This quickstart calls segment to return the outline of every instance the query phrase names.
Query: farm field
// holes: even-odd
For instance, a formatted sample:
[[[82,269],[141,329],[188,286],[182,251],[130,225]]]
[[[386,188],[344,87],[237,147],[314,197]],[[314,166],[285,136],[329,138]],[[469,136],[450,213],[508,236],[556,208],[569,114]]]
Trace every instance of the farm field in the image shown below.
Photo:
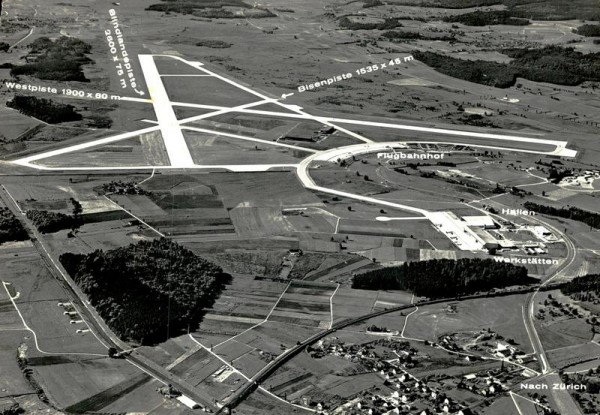
[[[551,350],[548,352],[548,356],[553,365],[569,372],[572,371],[578,371],[580,366],[588,362],[593,362],[600,359],[600,347],[597,343],[592,342],[588,343]]]
[[[450,413],[469,407],[482,415],[534,415],[546,403],[559,414],[584,415],[568,392],[544,392],[539,406],[520,382],[558,382],[560,371],[584,371],[598,365],[597,304],[586,304],[551,293],[564,304],[547,305],[547,290],[531,295],[489,291],[486,298],[464,300],[449,294],[443,303],[422,306],[410,292],[351,289],[355,274],[412,261],[504,258],[556,258],[554,266],[527,265],[528,275],[553,284],[600,270],[597,227],[598,155],[598,41],[582,32],[600,18],[591,0],[533,2],[498,0],[317,1],[254,3],[242,0],[204,1],[137,0],[107,4],[82,0],[39,2],[12,0],[2,6],[0,56],[0,79],[55,88],[57,93],[17,90],[4,83],[0,95],[0,204],[9,207],[2,225],[11,230],[33,223],[27,210],[48,210],[47,220],[81,214],[84,224],[48,234],[29,230],[31,240],[0,244],[1,278],[9,292],[0,292],[0,399],[13,395],[29,413],[189,415],[198,412],[168,394],[167,384],[216,411],[246,415],[309,414],[325,410],[329,413]],[[228,282],[211,302],[195,304],[195,296],[173,303],[171,287],[159,287],[156,304],[168,297],[166,341],[124,345],[98,322],[87,322],[87,297],[70,292],[55,263],[61,253],[86,254],[159,238],[169,238],[222,269]],[[83,120],[48,125],[39,121],[57,109],[43,100],[17,111],[7,108],[18,94],[47,99],[81,115]],[[526,202],[587,210],[585,222],[523,211]],[[411,307],[329,332],[334,323],[402,305]],[[175,335],[169,317],[192,304],[193,311],[173,322],[180,328]],[[110,359],[107,342],[132,355]],[[398,152],[445,157],[401,159]],[[149,286],[159,281],[152,269],[143,269]],[[190,294],[205,288],[199,278],[190,283]],[[101,260],[90,265],[91,274],[107,269]],[[53,409],[39,401],[36,390],[48,398]]]

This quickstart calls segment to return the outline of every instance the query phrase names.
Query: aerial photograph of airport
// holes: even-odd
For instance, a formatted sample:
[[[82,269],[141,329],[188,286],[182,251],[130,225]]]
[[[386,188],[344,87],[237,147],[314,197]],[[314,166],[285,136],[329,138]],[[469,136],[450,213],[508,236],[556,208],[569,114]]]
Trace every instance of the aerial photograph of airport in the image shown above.
[[[38,414],[159,415],[600,415],[600,0],[0,0],[0,415]]]

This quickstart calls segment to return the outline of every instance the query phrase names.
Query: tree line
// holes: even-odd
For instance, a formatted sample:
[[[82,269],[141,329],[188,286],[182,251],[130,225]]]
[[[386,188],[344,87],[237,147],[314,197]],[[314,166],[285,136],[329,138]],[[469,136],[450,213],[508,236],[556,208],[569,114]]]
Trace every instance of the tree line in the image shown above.
[[[75,229],[81,225],[81,218],[58,212],[53,212],[45,210],[27,210],[26,217],[31,220],[38,230],[42,233],[52,233],[67,229]]]
[[[17,110],[22,114],[33,117],[50,124],[55,124],[64,122],[77,121],[82,120],[82,115],[76,112],[74,106],[66,104],[57,103],[49,99],[41,98],[37,98],[33,96],[28,96],[16,95],[11,101],[7,102],[7,106]]]
[[[180,335],[182,331],[195,329],[201,317],[202,310],[211,305],[227,282],[229,276],[223,273],[221,268],[197,256],[189,250],[166,238],[151,240],[107,251],[97,250],[87,255],[64,253],[59,259],[67,271],[88,297],[91,303],[113,331],[122,339],[143,344],[150,344],[165,340],[168,335]]]
[[[460,23],[470,26],[504,25],[517,25],[522,26],[530,24],[529,20],[520,18],[513,17],[510,11],[506,10],[498,10],[486,11],[478,10],[473,12],[462,14],[447,16],[443,18],[443,22]]]
[[[529,210],[544,214],[570,219],[584,223],[595,229],[600,229],[600,214],[588,211],[575,207],[563,207],[559,208],[530,202],[525,202],[524,207]]]
[[[443,259],[435,259],[426,261],[407,262],[399,266],[383,268],[355,275],[352,281],[352,288],[374,290],[405,290],[420,296],[435,298],[472,294],[476,292],[516,285],[533,283],[534,279],[528,277],[526,268],[503,262],[497,262],[491,259],[461,259],[457,260]]]
[[[343,17],[338,22],[339,26],[344,29],[355,30],[389,30],[394,29],[399,27],[403,27],[402,23],[396,18],[387,18],[382,22],[367,23],[351,21],[348,17]]]

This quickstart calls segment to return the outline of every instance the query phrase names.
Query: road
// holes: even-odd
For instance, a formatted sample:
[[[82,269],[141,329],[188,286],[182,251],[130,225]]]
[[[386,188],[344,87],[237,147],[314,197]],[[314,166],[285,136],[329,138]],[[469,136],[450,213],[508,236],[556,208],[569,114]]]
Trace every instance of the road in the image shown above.
[[[563,263],[549,278],[545,280],[537,290],[528,295],[526,303],[525,324],[538,360],[541,365],[542,374],[546,374],[551,378],[550,385],[561,382],[560,378],[553,370],[548,360],[542,343],[535,327],[535,316],[534,312],[535,298],[540,289],[548,285],[554,280],[559,278],[563,273],[573,262],[576,256],[576,250],[574,244],[564,233],[560,232],[557,228],[539,220],[535,219],[554,232],[562,236],[568,249],[567,257]],[[550,391],[561,414],[578,415],[582,415],[582,411],[574,400],[569,391],[560,389]]]
[[[295,168],[299,179],[305,188],[365,202],[394,208],[419,214],[435,222],[431,212],[420,208],[318,186],[310,176],[309,167],[313,161],[331,161],[348,158],[354,155],[387,150],[399,144],[395,142],[375,143],[366,137],[340,126],[340,124],[424,132],[434,134],[443,134],[458,137],[474,137],[486,140],[485,144],[476,145],[457,142],[453,144],[509,151],[542,154],[549,154],[573,157],[577,152],[566,148],[567,142],[508,135],[380,122],[317,116],[307,113],[297,106],[282,103],[235,81],[207,69],[199,62],[191,62],[181,58],[167,55],[140,55],[139,59],[152,99],[139,102],[153,104],[157,119],[155,126],[35,155],[14,161],[15,164],[43,170],[107,170],[176,169],[180,168],[211,169],[223,168],[232,171],[264,171],[274,168]],[[281,164],[202,166],[194,164],[182,132],[184,128],[195,129],[184,124],[225,114],[237,112],[248,112],[276,117],[312,120],[335,128],[363,142],[355,145],[317,152],[305,158],[298,164]],[[170,160],[171,166],[77,167],[49,167],[32,163],[52,156],[64,154],[122,140],[152,131],[161,131]],[[231,107],[206,106],[187,103],[174,103],[170,101],[154,60],[155,56],[164,56],[184,62],[206,75],[227,83],[257,97],[256,101]],[[88,306],[84,295],[43,245],[43,237],[28,224],[37,239],[36,246],[52,267],[56,269],[68,285],[74,296],[80,299],[94,332],[119,349],[126,347],[106,326],[93,308]],[[404,309],[410,305],[364,316],[335,324],[329,330],[319,333],[297,346],[285,352],[259,372],[249,385],[232,395],[230,400],[234,403],[254,385],[260,384],[278,367],[308,345],[336,330],[379,315]],[[543,373],[550,373],[551,369],[534,325],[533,307],[536,291],[528,297],[524,320],[534,348],[542,366]],[[554,150],[548,152],[495,146],[491,145],[489,140],[501,140],[514,142],[535,143],[555,146]],[[179,120],[175,116],[173,107],[177,105],[213,109],[211,112]],[[152,362],[143,360],[141,356],[132,355],[129,359],[156,375],[157,379],[174,383],[170,373],[161,373],[161,368],[152,367]],[[234,135],[202,128],[202,132],[224,135],[243,140],[258,141],[265,144],[282,146],[282,144],[239,135]],[[265,104],[273,104],[282,108],[282,112],[251,110]],[[573,262],[571,258],[543,284],[548,284]],[[182,380],[178,380],[178,387],[183,391],[188,391],[191,397],[198,396]],[[284,145],[309,152],[315,151],[300,147]],[[574,256],[567,237],[566,239],[570,255]]]
[[[557,228],[538,218],[534,217],[528,218],[537,223],[546,227],[557,235],[561,235],[567,247],[567,256],[563,262],[546,280],[542,282],[538,288],[527,296],[523,311],[523,321],[536,356],[541,366],[542,376],[558,376],[552,368],[549,362],[542,342],[535,326],[535,314],[534,309],[536,296],[540,290],[559,279],[574,261],[576,258],[576,247],[566,234],[562,232]],[[561,414],[578,415],[582,415],[582,411],[567,390],[553,390],[552,395],[557,405],[561,410]],[[504,207],[509,207],[497,201],[493,201],[496,205]]]
[[[0,199],[23,224],[31,237],[34,245],[50,271],[62,284],[61,284],[71,298],[74,306],[99,342],[106,348],[113,347],[120,351],[130,351],[131,347],[119,339],[106,324],[89,302],[87,297],[70,277],[58,260],[52,255],[43,242],[44,237],[23,214],[16,202],[4,186],[0,186]],[[134,350],[125,358],[130,363],[164,384],[170,384],[184,394],[206,407],[216,409],[212,398],[184,380],[163,368]]]
[[[353,318],[340,321],[332,325],[330,328],[315,334],[285,351],[255,374],[250,381],[240,388],[225,401],[223,406],[217,413],[224,413],[227,408],[233,408],[243,400],[276,371],[280,367],[307,347],[313,344],[336,331],[379,316],[404,310],[451,301],[498,297],[510,295],[521,294],[539,290],[539,286],[514,290],[498,291],[491,293],[484,293],[465,296],[458,298],[454,297],[420,302],[408,304],[374,312]]]

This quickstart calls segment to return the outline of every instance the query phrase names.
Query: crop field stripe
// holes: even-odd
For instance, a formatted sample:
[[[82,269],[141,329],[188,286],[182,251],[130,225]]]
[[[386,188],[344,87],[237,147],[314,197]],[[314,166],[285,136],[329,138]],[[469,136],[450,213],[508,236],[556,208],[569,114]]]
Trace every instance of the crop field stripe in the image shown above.
[[[260,322],[238,334],[230,338],[225,340],[218,344],[213,347],[213,349],[218,347],[230,341],[235,339],[240,336],[258,327],[266,322],[271,315],[275,309],[275,308],[291,284],[291,282],[290,282],[279,296],[268,314],[264,319],[264,320]]]
[[[124,211],[132,217],[137,220],[148,228],[150,229],[159,235],[159,236],[164,237],[165,235],[163,234],[143,220],[117,203],[112,200],[108,196],[104,195],[105,198],[113,204],[120,209]]]
[[[98,411],[112,403],[141,386],[150,380],[152,378],[145,373],[140,373],[113,386],[103,391],[83,400],[64,409],[65,412],[81,414],[87,412],[91,412]]]
[[[307,372],[280,384],[274,387],[270,388],[271,391],[276,392],[286,388],[287,387],[292,385],[295,383],[300,382],[313,376],[312,373]]]

